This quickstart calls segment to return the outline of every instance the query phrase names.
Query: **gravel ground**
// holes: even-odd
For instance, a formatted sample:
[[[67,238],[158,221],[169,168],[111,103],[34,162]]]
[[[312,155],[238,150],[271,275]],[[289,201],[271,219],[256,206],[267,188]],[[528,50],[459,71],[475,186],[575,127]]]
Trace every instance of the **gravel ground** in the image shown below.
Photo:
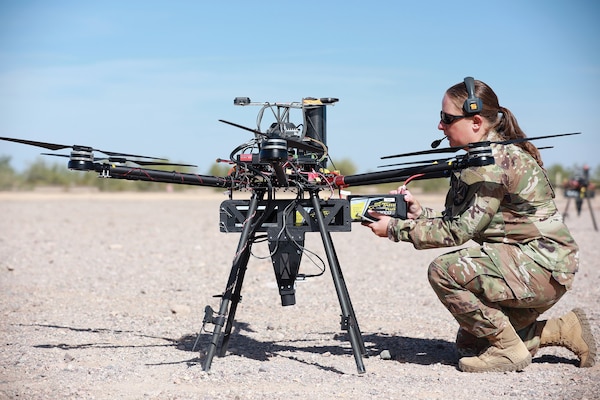
[[[225,197],[210,190],[179,193],[139,194],[70,193],[0,193],[0,338],[0,399],[278,399],[331,398],[354,399],[600,399],[599,368],[578,369],[573,354],[562,348],[543,348],[523,373],[466,374],[458,371],[453,341],[458,326],[430,289],[426,276],[427,264],[443,250],[416,251],[407,243],[396,244],[374,236],[368,229],[355,225],[351,233],[332,233],[333,239],[369,355],[363,360],[367,372],[359,375],[347,335],[340,328],[340,307],[328,268],[323,276],[297,283],[296,305],[282,308],[265,242],[256,244],[249,264],[227,356],[214,358],[210,372],[202,371],[202,361],[213,327],[200,334],[206,304],[218,309],[218,295],[224,291],[239,235],[218,232],[219,204]],[[556,317],[575,307],[585,308],[596,337],[600,339],[600,271],[596,263],[600,255],[600,233],[594,230],[587,205],[578,217],[572,204],[567,221],[581,248],[581,267],[574,288],[545,316]],[[306,234],[306,248],[324,258],[320,235]],[[309,275],[320,270],[305,254],[301,270]],[[439,196],[420,200],[435,207],[442,203]],[[197,338],[200,351],[192,351]],[[566,200],[558,199],[562,211]],[[597,198],[595,214],[600,218]]]

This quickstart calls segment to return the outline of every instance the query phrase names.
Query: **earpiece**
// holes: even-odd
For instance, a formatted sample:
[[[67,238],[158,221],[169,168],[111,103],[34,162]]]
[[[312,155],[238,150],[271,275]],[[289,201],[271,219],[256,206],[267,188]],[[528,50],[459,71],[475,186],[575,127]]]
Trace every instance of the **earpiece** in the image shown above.
[[[483,107],[481,99],[475,96],[474,91],[475,93],[475,88],[474,79],[471,77],[467,77],[463,80],[467,90],[468,96],[463,105],[463,109],[466,115],[473,115],[481,112]]]

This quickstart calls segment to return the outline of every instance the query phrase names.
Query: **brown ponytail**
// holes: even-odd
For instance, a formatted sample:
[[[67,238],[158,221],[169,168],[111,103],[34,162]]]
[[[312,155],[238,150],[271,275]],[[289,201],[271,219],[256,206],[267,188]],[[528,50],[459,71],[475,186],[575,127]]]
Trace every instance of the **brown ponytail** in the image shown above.
[[[508,140],[514,139],[525,138],[526,134],[521,129],[516,119],[510,110],[504,107],[499,107],[501,115],[497,124],[493,128]],[[536,146],[529,141],[523,142],[515,144],[520,147],[530,154],[541,167],[544,165],[539,151]]]

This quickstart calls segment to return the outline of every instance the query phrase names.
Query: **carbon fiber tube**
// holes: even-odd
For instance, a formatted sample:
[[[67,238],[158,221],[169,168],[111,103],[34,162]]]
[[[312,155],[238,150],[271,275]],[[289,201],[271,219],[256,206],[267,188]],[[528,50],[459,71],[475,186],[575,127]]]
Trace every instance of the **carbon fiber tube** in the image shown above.
[[[232,181],[224,177],[220,177],[179,172],[175,171],[169,171],[155,170],[143,168],[137,168],[100,164],[96,164],[100,166],[96,170],[102,175],[110,178],[119,179],[136,180],[169,183],[192,185],[199,186],[222,187],[232,187]]]

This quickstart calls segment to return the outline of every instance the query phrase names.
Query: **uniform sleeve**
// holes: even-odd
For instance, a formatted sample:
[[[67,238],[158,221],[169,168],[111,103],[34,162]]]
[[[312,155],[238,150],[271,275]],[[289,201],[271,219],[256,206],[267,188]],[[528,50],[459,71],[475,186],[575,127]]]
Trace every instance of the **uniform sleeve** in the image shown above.
[[[391,220],[388,226],[388,235],[391,240],[411,242],[416,249],[423,249],[458,246],[477,237],[478,233],[484,231],[498,211],[504,194],[501,177],[494,168],[477,167],[477,168],[463,170],[459,177],[453,179],[447,199],[446,209],[441,217],[419,218],[415,220],[405,220],[395,219]]]
[[[422,207],[422,212],[420,216],[419,215],[419,219],[423,219],[441,217],[442,213],[433,209],[429,207]]]

